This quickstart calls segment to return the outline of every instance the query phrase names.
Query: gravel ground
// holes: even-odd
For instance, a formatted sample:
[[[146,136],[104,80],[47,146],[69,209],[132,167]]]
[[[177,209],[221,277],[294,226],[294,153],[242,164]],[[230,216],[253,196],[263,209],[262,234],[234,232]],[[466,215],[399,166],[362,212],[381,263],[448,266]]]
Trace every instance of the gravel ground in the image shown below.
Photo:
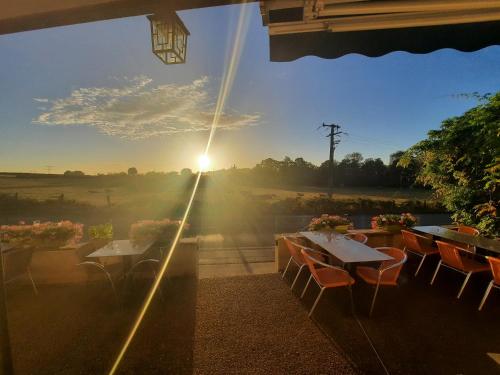
[[[353,289],[356,313],[375,346],[390,374],[413,375],[441,374],[500,375],[500,367],[487,353],[500,353],[500,333],[498,329],[498,318],[500,314],[500,292],[492,293],[482,312],[476,311],[487,284],[492,276],[488,274],[472,276],[460,300],[455,297],[465,277],[456,272],[445,269],[439,274],[433,286],[428,285],[439,258],[429,259],[417,277],[413,276],[419,259],[411,257],[400,275],[400,286],[396,288],[381,288],[372,318],[366,317],[374,290],[358,279]],[[326,292],[314,315],[315,322],[340,346],[362,371],[368,374],[386,374],[352,314],[347,291],[343,287]],[[305,308],[310,308],[318,292],[318,288],[310,288],[302,301]],[[305,285],[307,274],[297,284],[297,292]]]
[[[46,287],[41,286],[39,295],[35,298],[29,288],[9,287],[8,294],[9,325],[15,370],[15,374],[34,374],[38,375],[51,374],[107,374],[137,313],[145,289],[142,288],[126,298],[127,303],[118,306],[106,285],[97,286],[86,288],[82,286]],[[191,374],[195,317],[196,293],[196,281],[173,281],[164,294],[165,301],[155,300],[147,314],[120,367],[119,374]]]
[[[281,374],[353,374],[353,368],[307,316],[306,312],[278,275],[267,275],[184,281],[178,280],[168,284],[164,296],[165,301],[155,300],[118,371],[123,374],[258,374],[262,373]],[[16,374],[105,374],[109,369],[137,313],[144,289],[138,288],[121,300],[127,304],[117,305],[105,285],[87,288],[83,286],[41,287],[39,296],[35,297],[27,286],[12,287],[8,289],[9,326]]]
[[[307,316],[307,312],[277,274],[200,280],[198,288],[194,354],[194,373],[199,374],[352,374],[356,372],[343,355],[336,349],[332,343]]]

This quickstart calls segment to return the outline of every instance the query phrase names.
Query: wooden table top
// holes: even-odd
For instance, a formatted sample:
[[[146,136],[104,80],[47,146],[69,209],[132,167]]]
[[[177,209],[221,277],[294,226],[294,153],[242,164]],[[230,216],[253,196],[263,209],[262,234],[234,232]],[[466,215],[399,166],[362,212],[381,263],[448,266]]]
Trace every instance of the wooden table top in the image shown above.
[[[379,261],[391,260],[393,258],[366,245],[351,239],[339,233],[333,232],[323,233],[325,232],[300,232],[298,233],[312,242],[321,247],[329,253],[344,263]]]
[[[129,256],[140,255],[150,248],[152,244],[151,243],[144,245],[137,245],[133,244],[130,240],[115,240],[102,247],[86,256],[89,257],[102,257],[125,256]]]
[[[434,236],[470,245],[493,252],[500,254],[500,241],[479,236],[475,236],[468,234],[462,233],[442,227],[438,226],[417,226],[412,228],[414,230],[423,233],[429,234]]]

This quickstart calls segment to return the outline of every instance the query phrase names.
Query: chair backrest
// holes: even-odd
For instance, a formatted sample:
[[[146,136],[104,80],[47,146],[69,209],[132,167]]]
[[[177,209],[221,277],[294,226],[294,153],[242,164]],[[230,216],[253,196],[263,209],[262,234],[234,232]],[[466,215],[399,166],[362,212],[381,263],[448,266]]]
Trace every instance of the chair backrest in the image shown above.
[[[363,244],[366,244],[367,240],[368,242],[368,238],[365,234],[361,233],[348,233],[350,234],[346,234],[345,236],[350,238]]]
[[[316,270],[316,265],[319,264],[317,260],[312,256],[308,253],[306,249],[301,249],[301,254],[311,273],[316,280],[319,281],[319,277]]]
[[[383,273],[381,278],[383,281],[396,282],[400,274],[402,268],[407,259],[407,255],[400,249],[392,247],[377,247],[376,250],[386,254],[392,257],[393,259],[381,262],[379,267],[379,271],[386,269],[392,266],[399,265],[389,269]]]
[[[406,230],[401,230],[403,240],[404,244],[407,249],[419,252],[423,252],[423,246],[428,246],[428,247],[432,246],[432,240],[428,238]]]
[[[468,226],[459,225],[457,231],[460,233],[469,234],[474,236],[478,236],[480,233],[478,229]]]
[[[283,236],[283,240],[287,249],[296,262],[303,264],[304,262],[304,258],[302,255],[301,250],[301,246],[296,243],[288,238]]]
[[[26,273],[31,262],[33,250],[29,248],[23,248],[21,249],[13,249],[2,253],[4,268],[4,278],[5,282],[12,280]]]
[[[439,252],[443,262],[457,269],[464,270],[464,267],[461,255],[457,247],[449,243],[435,240],[436,244],[437,242]]]
[[[500,285],[500,259],[488,256],[489,257],[486,257],[490,265],[493,276],[494,283],[498,285]]]

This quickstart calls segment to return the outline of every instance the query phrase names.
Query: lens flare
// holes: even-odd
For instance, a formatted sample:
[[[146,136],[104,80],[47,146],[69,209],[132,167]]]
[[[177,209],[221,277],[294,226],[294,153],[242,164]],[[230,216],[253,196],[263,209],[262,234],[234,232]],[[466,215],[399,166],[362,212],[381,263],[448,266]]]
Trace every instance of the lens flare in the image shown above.
[[[226,65],[217,101],[214,115],[204,154],[206,156],[209,150],[227,98],[231,90],[248,30],[250,15],[249,7],[243,5],[240,9],[236,33],[233,42],[232,49],[229,60]],[[118,368],[143,320],[143,319],[164,276],[182,233],[198,188],[202,173],[201,169],[198,174],[189,200],[180,225],[172,243],[170,247],[170,251],[161,264],[160,269],[154,282],[148,293],[128,334],[108,374],[113,375],[117,372]],[[243,0],[243,4],[248,2]]]

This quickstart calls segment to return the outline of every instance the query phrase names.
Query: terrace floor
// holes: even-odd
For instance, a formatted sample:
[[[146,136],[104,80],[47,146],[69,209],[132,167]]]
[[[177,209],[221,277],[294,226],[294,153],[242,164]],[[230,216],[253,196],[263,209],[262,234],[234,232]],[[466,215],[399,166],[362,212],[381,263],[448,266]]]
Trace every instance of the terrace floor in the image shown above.
[[[355,316],[352,311],[346,289],[328,291],[318,306],[312,320],[306,317],[318,290],[312,286],[302,301],[297,296],[306,282],[306,272],[293,293],[289,290],[290,280],[283,281],[278,274],[184,280],[175,280],[164,289],[164,301],[155,300],[120,369],[121,373],[226,374],[230,373],[267,374],[359,373],[380,374],[497,374],[500,368],[494,357],[500,353],[500,337],[497,326],[500,309],[500,293],[493,291],[483,311],[478,313],[477,307],[489,277],[473,276],[460,301],[455,297],[463,277],[457,273],[444,269],[432,287],[428,284],[436,261],[429,261],[417,278],[413,277],[416,259],[410,259],[401,276],[399,288],[381,289],[373,317],[369,320],[366,315],[373,290],[358,282],[354,289]],[[100,374],[108,370],[137,312],[144,289],[138,286],[127,295],[124,304],[117,306],[106,289],[90,286],[42,287],[38,297],[34,297],[29,288],[12,286],[8,290],[10,328],[16,372],[20,374]],[[365,333],[370,339],[380,358],[375,353]]]
[[[269,275],[210,279],[186,281],[175,280],[165,288],[164,301],[158,299],[154,303],[130,348],[120,369],[120,373],[141,374],[228,374],[232,373],[263,374],[289,374],[322,373],[351,374],[356,373],[352,365],[306,315],[305,311],[277,274]],[[41,288],[39,297],[34,297],[28,288],[10,288],[8,293],[10,328],[16,374],[103,374],[109,369],[138,309],[140,300],[137,289],[124,306],[117,306],[107,291],[99,288],[69,287]]]

